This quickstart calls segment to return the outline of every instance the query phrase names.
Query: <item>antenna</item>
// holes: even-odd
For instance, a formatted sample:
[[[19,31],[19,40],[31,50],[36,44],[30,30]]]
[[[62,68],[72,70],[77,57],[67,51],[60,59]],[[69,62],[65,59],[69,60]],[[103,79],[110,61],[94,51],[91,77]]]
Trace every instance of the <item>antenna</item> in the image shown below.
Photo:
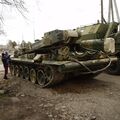
[[[106,20],[104,18],[104,13],[103,8],[104,4],[103,6],[103,0],[101,0],[101,23],[106,23]]]
[[[120,18],[117,5],[116,0],[109,0],[109,4],[108,17],[108,23],[113,22],[114,22],[114,17],[115,17],[114,12],[114,10],[117,18],[117,22],[119,23],[119,31],[120,29]]]
[[[103,0],[101,0],[101,22],[102,24],[104,20],[102,19],[104,19],[103,16]]]
[[[117,20],[120,24],[120,18],[117,5],[116,0],[109,0],[109,4],[108,17],[108,23],[110,23],[112,19],[112,22],[114,22],[114,16],[115,18],[114,11],[115,9],[116,18],[117,16]]]
[[[116,0],[114,0],[114,3],[116,14],[119,24],[120,22],[120,18],[117,5]]]

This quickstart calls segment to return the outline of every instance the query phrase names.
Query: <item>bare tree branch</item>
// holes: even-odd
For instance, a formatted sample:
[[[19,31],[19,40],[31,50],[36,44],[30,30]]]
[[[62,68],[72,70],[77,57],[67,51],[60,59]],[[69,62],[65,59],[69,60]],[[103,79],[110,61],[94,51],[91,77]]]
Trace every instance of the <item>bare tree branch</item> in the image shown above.
[[[12,5],[12,3],[6,0],[1,0],[0,4],[1,2],[1,4]]]
[[[24,0],[0,0],[0,3],[3,7],[3,5],[6,6],[12,7],[16,8],[18,12],[22,15],[23,18],[27,19],[25,15],[25,12],[28,12],[26,6],[25,8],[25,4]],[[3,24],[4,19],[3,12],[4,12],[2,9],[0,16],[0,27],[2,22]],[[5,32],[0,28],[0,35]],[[2,31],[3,31],[3,32],[2,33]]]
[[[0,18],[0,20],[3,24],[4,19],[1,13]]]
[[[22,13],[24,12],[28,12],[26,8],[24,6],[25,2],[24,4],[24,1],[20,0],[19,1],[15,0],[13,0],[14,4],[14,5],[20,14],[26,19],[26,16]]]
[[[0,4],[5,5],[12,7],[15,7],[21,15],[25,18],[26,18],[24,14],[24,12],[28,12],[27,9],[26,7],[25,9],[25,2],[22,0],[0,0]]]

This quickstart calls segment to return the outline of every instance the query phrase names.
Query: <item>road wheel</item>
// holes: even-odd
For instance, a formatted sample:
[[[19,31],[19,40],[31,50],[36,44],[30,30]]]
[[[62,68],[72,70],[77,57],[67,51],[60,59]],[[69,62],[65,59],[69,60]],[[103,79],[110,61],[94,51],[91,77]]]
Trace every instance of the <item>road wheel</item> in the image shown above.
[[[46,78],[47,76],[47,82],[50,82],[53,78],[54,80],[54,69],[53,71],[52,67],[49,66],[45,68]]]
[[[23,79],[24,75],[23,66],[19,66],[19,77]]]
[[[10,73],[13,77],[14,73],[14,65],[11,64],[9,68],[10,68]]]
[[[29,80],[29,69],[30,68],[26,67],[24,69],[24,79]]]
[[[41,69],[42,70],[38,70],[37,73],[37,83],[42,87],[46,84],[47,78],[46,80],[46,76],[43,70]]]
[[[20,66],[16,65],[14,67],[14,76],[19,77],[19,67]]]
[[[36,73],[35,69],[31,69],[30,72],[30,80],[32,83],[36,83]]]
[[[56,70],[54,67],[48,66],[43,67],[45,68],[40,68],[37,73],[37,83],[42,87],[48,87],[54,84],[58,83],[63,80],[63,76],[64,77],[62,73],[62,75],[57,71]]]

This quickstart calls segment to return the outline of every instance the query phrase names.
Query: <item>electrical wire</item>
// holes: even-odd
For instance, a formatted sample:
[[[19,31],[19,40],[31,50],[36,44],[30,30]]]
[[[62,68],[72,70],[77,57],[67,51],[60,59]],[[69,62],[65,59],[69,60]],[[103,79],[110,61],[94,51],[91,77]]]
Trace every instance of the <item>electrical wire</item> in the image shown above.
[[[87,53],[91,54],[89,55],[93,55],[93,53],[90,53],[91,52],[90,51],[94,52],[94,54],[98,54],[96,53],[100,52],[98,53],[102,52],[100,53],[107,55],[105,56],[109,59],[109,63],[107,64],[108,65],[103,68],[98,70],[92,71],[94,70],[92,70],[84,64],[75,58],[73,57],[68,58],[70,59],[70,60],[78,63],[84,67],[88,72],[81,72],[81,74],[88,74],[92,73],[93,74],[98,73],[105,70],[106,69],[111,65],[111,59],[110,58],[105,52],[92,49],[85,48],[81,46],[83,49],[87,51]],[[80,56],[76,51],[75,53]],[[84,57],[86,54],[85,52]],[[75,51],[75,48],[74,49]],[[74,56],[75,56],[75,55],[74,54]],[[82,56],[83,56],[83,55],[82,54]]]

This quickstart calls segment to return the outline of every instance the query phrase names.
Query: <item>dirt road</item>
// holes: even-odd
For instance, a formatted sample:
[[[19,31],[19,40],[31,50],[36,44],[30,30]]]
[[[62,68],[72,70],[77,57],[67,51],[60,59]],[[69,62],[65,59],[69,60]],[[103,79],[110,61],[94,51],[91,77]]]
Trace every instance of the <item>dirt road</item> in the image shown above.
[[[101,74],[94,79],[88,79],[84,80],[80,78],[67,81],[64,82],[51,88],[43,89],[38,86],[40,85],[33,85],[31,82],[12,77],[9,75],[10,79],[5,81],[6,80],[2,80],[2,72],[0,72],[0,89],[3,90],[4,94],[0,94],[0,120],[120,120],[120,77],[118,76],[114,76],[108,75],[104,73]]]
[[[3,71],[3,66],[4,65],[0,64],[0,71]]]

